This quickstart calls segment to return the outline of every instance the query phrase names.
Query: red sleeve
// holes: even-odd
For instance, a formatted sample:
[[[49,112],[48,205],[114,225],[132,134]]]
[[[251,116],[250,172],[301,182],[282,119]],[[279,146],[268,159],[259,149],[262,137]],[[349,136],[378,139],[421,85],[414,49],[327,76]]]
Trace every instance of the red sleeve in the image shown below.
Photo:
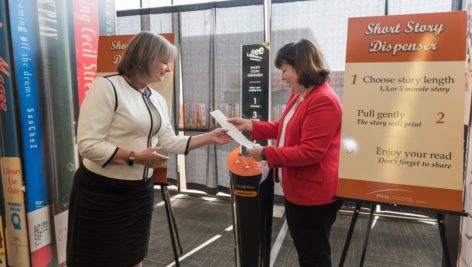
[[[274,122],[269,122],[254,120],[252,120],[253,130],[251,133],[251,139],[254,140],[262,140],[277,139],[278,129],[279,123],[278,121]]]
[[[268,146],[266,149],[266,156],[269,167],[280,166],[292,167],[312,165],[318,163],[323,157],[333,143],[339,142],[341,122],[341,104],[334,93],[320,96],[309,103],[301,119],[301,133],[296,145],[291,145],[287,142],[287,146],[279,147]],[[289,134],[291,138],[298,138],[298,134],[290,127],[286,129],[286,141]]]

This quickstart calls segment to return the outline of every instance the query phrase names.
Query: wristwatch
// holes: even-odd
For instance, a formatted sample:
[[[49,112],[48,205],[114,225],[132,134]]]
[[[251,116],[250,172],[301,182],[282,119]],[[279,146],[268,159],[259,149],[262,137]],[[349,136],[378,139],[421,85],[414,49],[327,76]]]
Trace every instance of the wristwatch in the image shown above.
[[[266,160],[266,150],[265,152],[266,148],[264,147],[261,152],[261,158],[262,160]]]
[[[135,153],[134,151],[130,151],[128,156],[128,160],[127,162],[129,166],[133,166],[134,165],[135,157]]]

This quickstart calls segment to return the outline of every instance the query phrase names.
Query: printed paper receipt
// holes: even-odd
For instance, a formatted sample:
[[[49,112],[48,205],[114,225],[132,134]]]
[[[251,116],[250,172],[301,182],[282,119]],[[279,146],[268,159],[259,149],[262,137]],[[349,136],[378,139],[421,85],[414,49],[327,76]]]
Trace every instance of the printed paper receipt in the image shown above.
[[[221,126],[223,128],[228,130],[228,135],[230,136],[241,145],[247,148],[251,148],[259,144],[254,143],[249,140],[232,124],[227,122],[227,117],[219,110],[215,110],[211,112],[210,113]]]

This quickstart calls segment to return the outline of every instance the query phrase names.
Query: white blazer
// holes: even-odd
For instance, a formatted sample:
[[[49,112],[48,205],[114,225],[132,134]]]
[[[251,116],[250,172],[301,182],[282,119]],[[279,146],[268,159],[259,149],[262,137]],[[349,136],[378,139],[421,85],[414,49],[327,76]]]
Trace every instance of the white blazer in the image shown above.
[[[152,173],[147,167],[137,164],[132,166],[110,163],[119,147],[132,151],[140,151],[150,147],[159,145],[168,153],[183,154],[187,152],[190,136],[176,136],[169,119],[165,98],[151,88],[147,94],[142,93],[134,88],[119,74],[105,78],[99,77],[93,81],[81,107],[78,124],[77,142],[80,155],[84,158],[83,163],[87,169],[97,174],[111,178],[127,180],[140,180],[151,177]]]

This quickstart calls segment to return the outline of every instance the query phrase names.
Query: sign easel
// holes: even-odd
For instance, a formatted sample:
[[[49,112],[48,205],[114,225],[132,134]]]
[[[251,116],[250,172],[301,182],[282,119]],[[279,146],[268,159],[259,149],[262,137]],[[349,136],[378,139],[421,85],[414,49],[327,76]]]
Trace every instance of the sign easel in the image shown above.
[[[349,228],[343,248],[338,267],[344,266],[356,223],[361,210],[362,205],[364,204],[368,206],[370,211],[366,227],[366,230],[363,241],[363,245],[361,257],[360,264],[359,266],[363,266],[365,260],[369,238],[373,221],[375,206],[379,204],[384,204],[386,203],[372,202],[360,201],[356,199],[338,198],[346,201],[351,201],[356,203],[354,209]],[[446,213],[447,214],[462,216],[467,216],[467,213],[462,212],[440,211],[439,210],[435,211],[436,215],[436,220],[438,227],[443,253],[444,261],[447,267],[452,267],[448,246],[446,240],[446,234],[444,221]],[[409,208],[420,209],[416,207],[404,206]],[[400,207],[402,206],[396,205],[394,207]],[[428,209],[429,212],[434,210]]]
[[[380,203],[431,210],[437,213],[437,220],[446,263],[450,265],[444,226],[444,214],[466,215],[463,211],[464,115],[466,32],[466,12],[449,12],[445,13],[349,18],[346,59],[344,102],[339,178],[337,198],[355,201],[356,205],[340,263],[342,267],[362,203],[367,202],[371,207],[361,260],[361,267],[364,262],[375,205]]]

